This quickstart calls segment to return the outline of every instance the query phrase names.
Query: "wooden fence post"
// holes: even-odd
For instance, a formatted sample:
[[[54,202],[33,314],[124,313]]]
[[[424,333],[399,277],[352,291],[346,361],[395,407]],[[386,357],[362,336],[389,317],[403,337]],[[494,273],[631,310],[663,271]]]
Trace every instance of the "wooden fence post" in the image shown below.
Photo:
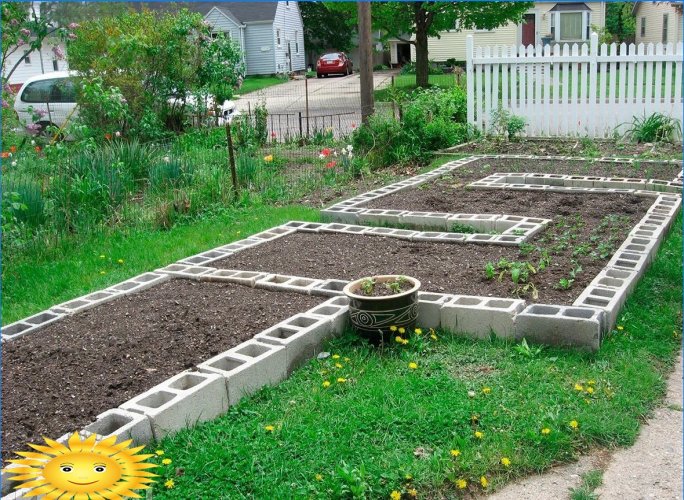
[[[476,126],[474,112],[475,99],[474,84],[474,68],[473,64],[474,50],[474,42],[472,34],[466,37],[466,76],[467,98],[467,120],[468,124],[472,125],[479,129],[480,128]]]
[[[229,166],[231,171],[231,175],[233,187],[236,199],[239,193],[238,190],[238,185],[234,154],[232,136],[231,129],[231,125],[229,121],[226,121],[226,133],[228,149],[229,161]]]

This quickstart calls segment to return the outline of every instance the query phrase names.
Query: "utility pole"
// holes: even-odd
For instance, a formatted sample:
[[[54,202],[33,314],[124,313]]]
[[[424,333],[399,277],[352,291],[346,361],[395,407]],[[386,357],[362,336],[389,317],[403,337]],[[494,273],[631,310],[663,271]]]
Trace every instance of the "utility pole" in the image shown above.
[[[360,85],[361,107],[362,123],[367,124],[369,118],[374,112],[372,48],[371,17],[371,4],[369,0],[357,2],[358,10],[359,49],[360,61]]]

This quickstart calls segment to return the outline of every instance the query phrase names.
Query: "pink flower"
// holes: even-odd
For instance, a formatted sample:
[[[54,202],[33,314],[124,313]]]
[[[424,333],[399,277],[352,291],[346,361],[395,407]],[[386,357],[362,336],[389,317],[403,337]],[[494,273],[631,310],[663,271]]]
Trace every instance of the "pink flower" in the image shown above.
[[[10,107],[10,106],[9,102],[3,99],[2,100],[2,108],[6,109]]]
[[[31,134],[36,134],[41,131],[41,126],[36,123],[32,123],[25,126],[26,130]]]
[[[68,27],[71,31],[72,30],[79,28],[81,26],[77,23],[73,22],[68,25]]]
[[[27,37],[31,35],[31,31],[25,28],[22,28],[20,31],[21,35],[25,37]]]
[[[67,37],[70,40],[76,40],[78,38],[77,35],[73,33],[69,33]]]
[[[325,157],[329,156],[331,154],[331,150],[328,148],[326,148],[321,151],[321,154]]]
[[[61,47],[57,45],[56,45],[52,47],[52,51],[55,56],[58,60],[62,60],[65,59],[65,55]]]

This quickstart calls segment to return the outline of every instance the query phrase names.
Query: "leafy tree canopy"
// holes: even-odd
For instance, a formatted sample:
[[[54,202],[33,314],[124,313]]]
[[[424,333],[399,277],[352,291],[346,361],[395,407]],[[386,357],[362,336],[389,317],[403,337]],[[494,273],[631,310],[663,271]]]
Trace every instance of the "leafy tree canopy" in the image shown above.
[[[340,12],[329,8],[325,3],[318,1],[307,1],[298,3],[302,15],[304,27],[304,39],[307,50],[311,50],[317,53],[329,50],[348,51],[354,46],[352,40],[355,30],[342,21]]]

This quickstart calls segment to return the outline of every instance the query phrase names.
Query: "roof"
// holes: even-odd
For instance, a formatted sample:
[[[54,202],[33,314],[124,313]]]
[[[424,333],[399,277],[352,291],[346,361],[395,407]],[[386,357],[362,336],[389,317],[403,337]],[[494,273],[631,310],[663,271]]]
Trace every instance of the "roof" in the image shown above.
[[[653,0],[649,2],[641,1],[635,1],[632,11],[632,15],[636,15],[639,7],[643,3],[651,3],[658,6],[663,4],[675,7],[679,11],[681,12],[683,1],[665,2],[661,2]]]
[[[277,8],[277,2],[262,1],[242,2],[224,1],[226,2],[176,2],[172,3],[162,2],[145,2],[144,6],[152,10],[166,11],[186,8],[192,11],[198,12],[205,16],[215,7],[220,11],[229,17],[241,23],[245,23],[265,21],[274,21]]]
[[[549,11],[553,12],[574,11],[592,11],[585,3],[558,3]]]

